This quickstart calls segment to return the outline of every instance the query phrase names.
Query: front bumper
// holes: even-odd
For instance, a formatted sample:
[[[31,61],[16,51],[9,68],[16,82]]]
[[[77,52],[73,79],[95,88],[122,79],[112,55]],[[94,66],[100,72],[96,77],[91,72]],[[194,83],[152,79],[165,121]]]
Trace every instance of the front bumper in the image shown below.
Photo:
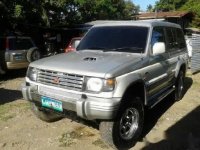
[[[51,91],[45,92],[39,92],[38,88],[39,87],[35,85],[33,86],[28,86],[24,84],[23,86],[22,84],[22,90],[23,98],[38,104],[41,106],[41,96],[46,96],[57,100],[62,101],[62,106],[64,111],[72,111],[76,112],[79,117],[90,120],[98,119],[107,120],[114,119],[116,116],[119,107],[120,99],[121,98],[102,98],[90,96],[88,96],[84,94],[80,94],[67,92],[63,92],[59,90],[52,89],[50,90],[55,91],[52,93]],[[45,89],[47,89],[46,86]]]

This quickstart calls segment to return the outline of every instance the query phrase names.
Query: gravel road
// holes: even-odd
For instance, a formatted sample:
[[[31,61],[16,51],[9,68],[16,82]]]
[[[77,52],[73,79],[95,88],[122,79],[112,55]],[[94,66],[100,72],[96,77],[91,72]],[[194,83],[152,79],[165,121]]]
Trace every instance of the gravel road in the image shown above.
[[[67,150],[65,149],[74,150],[72,149],[81,150],[85,149],[90,150],[106,150],[113,149],[103,143],[98,130],[98,126],[94,123],[83,120],[72,115],[59,121],[51,123],[47,123],[40,120],[33,115],[29,103],[23,99],[20,89],[23,82],[26,70],[18,70],[16,71],[10,71],[5,75],[0,77],[0,149],[5,150]],[[168,97],[154,108],[146,111],[144,133],[140,140],[131,150],[200,150],[200,78],[200,74],[191,75],[188,71],[185,84],[186,86],[184,98],[182,100],[175,103]]]

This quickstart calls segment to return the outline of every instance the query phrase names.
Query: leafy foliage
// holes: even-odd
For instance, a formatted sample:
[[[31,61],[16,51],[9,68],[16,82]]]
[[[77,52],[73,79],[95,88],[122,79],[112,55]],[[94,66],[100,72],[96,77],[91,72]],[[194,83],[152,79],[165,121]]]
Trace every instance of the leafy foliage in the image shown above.
[[[192,22],[191,26],[200,28],[200,1],[198,0],[166,0],[168,1],[164,0],[160,0],[156,2],[155,9],[157,9],[159,11],[172,11],[183,10],[193,12],[195,16]]]
[[[199,0],[188,0],[188,2],[180,8],[182,9],[180,10],[186,10],[194,13],[195,15],[194,19],[193,20],[191,25],[194,27],[195,27],[199,28],[200,26],[200,4]]]
[[[82,23],[94,20],[113,19],[111,20],[122,19],[130,19],[137,12],[139,8],[133,4],[131,0],[74,0],[0,0],[0,11],[2,15],[8,19],[9,23],[14,26],[19,23],[29,24],[33,25],[42,26],[49,26],[68,25]]]
[[[156,2],[156,6],[155,6],[158,11],[170,11],[175,10],[173,11],[177,10],[183,6],[188,0],[160,0]]]

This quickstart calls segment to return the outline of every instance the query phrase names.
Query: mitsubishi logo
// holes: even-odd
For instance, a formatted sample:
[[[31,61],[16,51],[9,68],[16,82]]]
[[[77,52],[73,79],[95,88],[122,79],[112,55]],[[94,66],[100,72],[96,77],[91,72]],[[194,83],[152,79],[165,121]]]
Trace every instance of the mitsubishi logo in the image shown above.
[[[56,77],[53,79],[53,83],[58,84],[59,84],[60,81],[58,77]]]

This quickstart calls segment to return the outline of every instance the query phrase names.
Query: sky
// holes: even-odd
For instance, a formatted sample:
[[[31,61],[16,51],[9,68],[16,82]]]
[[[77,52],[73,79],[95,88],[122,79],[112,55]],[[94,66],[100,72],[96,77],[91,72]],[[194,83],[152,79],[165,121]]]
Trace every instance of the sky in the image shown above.
[[[136,5],[140,5],[140,9],[144,11],[146,11],[148,5],[151,4],[153,7],[154,5],[157,0],[132,0],[132,2]]]

